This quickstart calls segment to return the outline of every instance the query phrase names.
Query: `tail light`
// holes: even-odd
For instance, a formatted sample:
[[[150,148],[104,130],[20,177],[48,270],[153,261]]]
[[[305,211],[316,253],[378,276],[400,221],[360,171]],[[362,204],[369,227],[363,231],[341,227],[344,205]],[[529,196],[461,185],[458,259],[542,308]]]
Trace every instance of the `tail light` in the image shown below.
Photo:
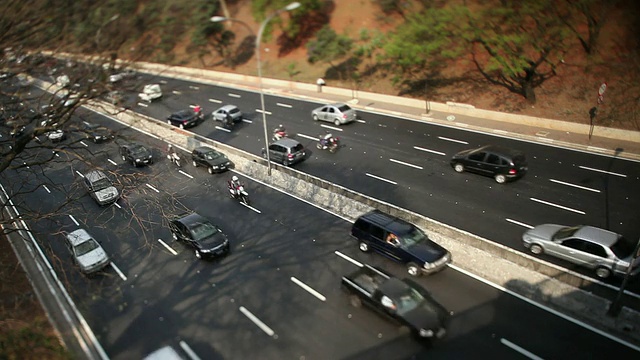
[[[294,155],[293,154],[289,154],[286,156],[290,159],[293,159],[294,157]]]
[[[347,114],[343,114],[342,118],[343,116],[343,119],[347,119]]]
[[[510,169],[508,173],[511,175],[515,175],[516,173],[516,169]]]

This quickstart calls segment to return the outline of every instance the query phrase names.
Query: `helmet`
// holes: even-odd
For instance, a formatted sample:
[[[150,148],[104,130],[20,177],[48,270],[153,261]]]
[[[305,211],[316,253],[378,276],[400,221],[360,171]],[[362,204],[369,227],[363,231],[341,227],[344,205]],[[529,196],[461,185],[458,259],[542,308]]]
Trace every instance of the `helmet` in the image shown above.
[[[238,177],[237,176],[233,176],[232,179],[232,181],[236,182],[237,180],[238,182]]]
[[[280,128],[283,128],[283,125],[281,124],[280,123],[278,127]]]

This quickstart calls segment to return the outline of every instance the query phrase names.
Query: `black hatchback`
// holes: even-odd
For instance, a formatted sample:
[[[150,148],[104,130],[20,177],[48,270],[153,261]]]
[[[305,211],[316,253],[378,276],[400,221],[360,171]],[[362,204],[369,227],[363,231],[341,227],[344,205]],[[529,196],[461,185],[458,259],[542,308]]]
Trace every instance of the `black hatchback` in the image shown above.
[[[491,145],[487,145],[474,149],[464,150],[454,155],[450,162],[455,171],[459,173],[466,171],[474,172],[483,175],[493,177],[497,183],[503,184],[507,181],[517,179],[525,175],[528,169],[526,158],[524,154],[520,151],[498,146]]]
[[[228,253],[230,249],[230,244],[227,237],[220,228],[212,223],[206,218],[196,213],[192,213],[185,216],[178,217],[171,220],[169,224],[173,239],[183,242],[194,249],[195,255],[197,259],[219,257]]]
[[[195,126],[199,124],[201,120],[195,112],[191,110],[181,110],[170,115],[167,119],[167,124],[177,126],[182,129]]]

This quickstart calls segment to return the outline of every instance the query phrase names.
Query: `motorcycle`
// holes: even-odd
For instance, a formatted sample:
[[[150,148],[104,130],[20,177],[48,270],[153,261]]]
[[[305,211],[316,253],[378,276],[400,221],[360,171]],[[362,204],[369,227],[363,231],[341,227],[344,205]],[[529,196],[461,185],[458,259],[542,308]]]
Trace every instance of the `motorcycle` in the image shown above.
[[[287,137],[287,135],[286,131],[274,131],[272,141],[277,141],[283,138]]]
[[[181,168],[182,164],[182,160],[180,156],[175,152],[173,152],[169,154],[168,153],[167,158],[179,168]]]
[[[329,150],[330,153],[335,153],[339,147],[339,138],[337,137],[332,137],[328,138],[320,137],[320,138],[317,144],[317,149],[322,150]]]
[[[228,187],[230,192],[231,198],[236,199],[245,204],[246,205],[250,205],[249,196],[247,192],[244,188],[244,185],[240,185],[236,187],[235,187],[230,183],[232,182],[228,182]]]

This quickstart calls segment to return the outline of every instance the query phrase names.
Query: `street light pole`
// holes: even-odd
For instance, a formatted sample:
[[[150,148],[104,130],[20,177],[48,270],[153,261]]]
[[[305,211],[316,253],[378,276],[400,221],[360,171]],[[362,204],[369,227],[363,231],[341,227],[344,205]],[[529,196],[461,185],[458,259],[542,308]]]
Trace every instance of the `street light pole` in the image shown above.
[[[294,10],[300,6],[300,2],[293,2],[283,8],[276,11],[269,16],[262,22],[257,35],[255,45],[255,49],[259,82],[261,109],[263,123],[265,142],[265,150],[268,169],[268,176],[271,176],[271,164],[269,150],[269,142],[264,97],[263,85],[261,69],[260,50],[261,39],[267,24],[275,17],[282,13],[282,12]],[[236,21],[244,24],[248,28],[247,24],[237,19],[215,16],[211,18],[211,22],[230,21]]]

